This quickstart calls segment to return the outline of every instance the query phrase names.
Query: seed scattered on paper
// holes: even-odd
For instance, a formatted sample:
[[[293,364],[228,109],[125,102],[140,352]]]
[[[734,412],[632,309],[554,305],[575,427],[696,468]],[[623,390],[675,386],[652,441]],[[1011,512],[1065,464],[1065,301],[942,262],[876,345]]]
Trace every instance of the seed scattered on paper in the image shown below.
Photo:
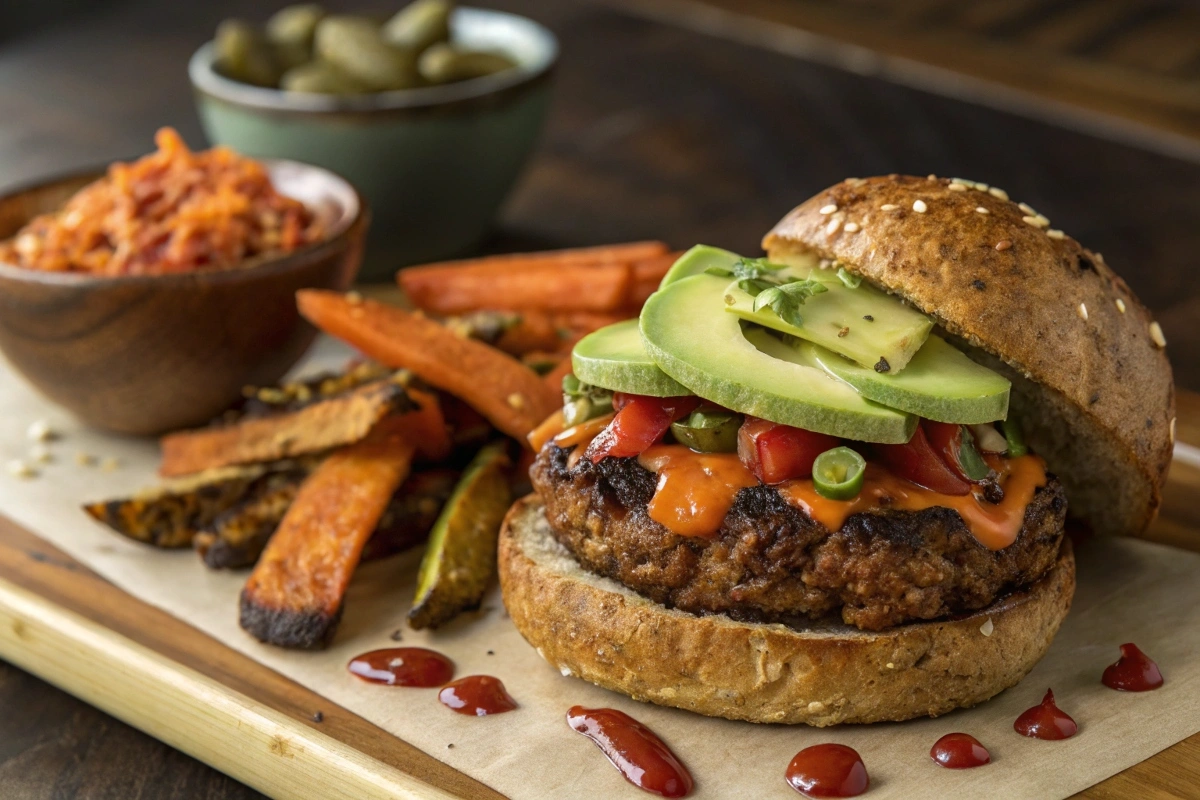
[[[31,479],[37,477],[38,474],[36,470],[23,460],[15,459],[7,462],[7,470],[11,475],[20,479]]]
[[[48,421],[44,419],[38,419],[31,423],[28,428],[26,434],[28,439],[39,442],[45,442],[57,438],[57,434],[51,427]]]

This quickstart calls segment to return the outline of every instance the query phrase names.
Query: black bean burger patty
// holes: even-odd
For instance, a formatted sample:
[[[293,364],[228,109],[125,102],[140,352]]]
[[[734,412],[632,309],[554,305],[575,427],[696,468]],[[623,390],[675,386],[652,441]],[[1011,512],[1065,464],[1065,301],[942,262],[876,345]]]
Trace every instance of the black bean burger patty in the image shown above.
[[[987,607],[1001,595],[1039,579],[1053,564],[1061,544],[1066,503],[1060,483],[1052,475],[1027,507],[1024,524],[1014,544],[1000,551],[989,551],[973,537],[956,511],[940,507],[919,511],[879,511],[853,515],[834,533],[784,501],[776,489],[763,485],[741,490],[715,538],[679,537],[648,517],[647,506],[655,490],[656,477],[631,458],[608,458],[595,465],[584,459],[568,470],[568,450],[549,444],[540,453],[531,470],[532,484],[542,499],[555,536],[590,571],[607,576],[659,603],[693,613],[723,613],[738,619],[783,622],[839,614],[844,622],[865,630],[880,630],[910,621],[932,619]]]

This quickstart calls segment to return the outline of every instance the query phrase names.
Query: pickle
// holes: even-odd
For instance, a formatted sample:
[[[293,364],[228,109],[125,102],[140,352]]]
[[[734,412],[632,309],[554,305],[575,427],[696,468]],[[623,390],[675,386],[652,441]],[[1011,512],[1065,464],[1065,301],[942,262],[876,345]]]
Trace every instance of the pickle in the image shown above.
[[[686,418],[670,425],[672,432],[678,442],[697,452],[708,453],[720,452],[724,453],[737,452],[738,434],[742,421],[741,415],[727,412],[695,411]]]
[[[450,37],[449,20],[452,4],[443,0],[416,0],[389,19],[382,28],[382,34],[385,41],[394,46],[401,47],[419,53],[435,43],[448,41]]]
[[[265,26],[267,40],[277,44],[301,44],[307,48],[311,48],[316,27],[325,14],[321,6],[316,4],[298,4],[285,7],[271,16]]]
[[[505,56],[492,52],[462,50],[444,42],[431,46],[422,53],[418,61],[418,67],[421,77],[432,83],[443,83],[456,82],[490,75],[515,67],[515,62]]]
[[[415,52],[390,46],[382,39],[378,25],[368,18],[338,15],[324,18],[316,27],[314,49],[317,57],[333,65],[339,70],[371,90],[381,91],[410,88],[420,85],[421,81],[417,73]]]
[[[478,608],[495,570],[498,532],[511,500],[507,471],[509,464],[506,442],[496,442],[484,447],[470,463],[434,525],[419,571],[416,597],[407,618],[414,629],[435,628],[450,620],[462,611]]]
[[[314,61],[290,68],[280,80],[280,88],[288,91],[338,95],[363,93],[369,91],[363,84],[344,74],[332,65],[322,61]]]
[[[281,71],[269,44],[256,28],[243,20],[229,19],[219,23],[214,40],[216,62],[221,72],[228,77],[241,82],[272,88],[277,86]]]

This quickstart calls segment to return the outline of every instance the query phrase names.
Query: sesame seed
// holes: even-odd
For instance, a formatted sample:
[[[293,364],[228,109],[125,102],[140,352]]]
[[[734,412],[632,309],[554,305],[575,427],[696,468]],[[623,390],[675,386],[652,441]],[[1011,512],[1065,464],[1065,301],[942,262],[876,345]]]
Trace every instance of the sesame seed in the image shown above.
[[[7,462],[7,471],[13,476],[22,479],[30,479],[37,476],[37,472],[32,467],[22,460],[14,459]]]
[[[912,208],[914,212],[921,213],[925,213],[927,210],[927,204],[922,200],[919,199],[913,202]]]
[[[93,466],[96,462],[96,457],[83,451],[78,451],[74,457],[75,463],[79,466],[86,466],[84,467]]]
[[[1023,202],[1022,202],[1017,205],[1021,211],[1028,215],[1036,215],[1037,212],[1029,205]]]
[[[1053,239],[1060,240],[1064,239],[1065,235],[1063,231],[1058,229],[1048,229],[1047,232],[1047,236]]]
[[[842,221],[840,217],[833,217],[830,221],[826,229],[826,235],[832,235],[836,233],[842,225]]]
[[[981,214],[985,214],[985,215],[990,213],[988,209],[979,205],[975,210],[975,211]]]
[[[1043,224],[1038,217],[1026,215],[1022,217],[1022,221],[1030,225],[1038,228],[1043,227]]]
[[[1012,242],[1006,239],[1002,240],[995,245],[995,250],[1002,252],[1007,250],[1012,247]]]
[[[1154,344],[1160,348],[1165,348],[1166,342],[1163,332],[1159,323],[1157,321],[1149,323],[1149,333]]]
[[[989,185],[985,183],[979,182],[974,182],[973,187],[978,191],[985,192],[989,191]]]
[[[894,669],[895,667],[894,663],[892,662],[887,662],[886,667],[886,668],[890,669]]]
[[[514,393],[507,396],[506,401],[509,406],[515,409],[522,409],[526,404],[525,398],[519,393]]]
[[[1122,298],[1118,298],[1114,301],[1119,312],[1123,314],[1126,312],[1126,305]]]
[[[973,181],[967,179],[956,177],[952,177],[949,181],[953,184],[959,184],[968,186],[973,185]]]
[[[43,443],[37,443],[31,447],[29,455],[32,460],[41,464],[46,464],[53,461],[53,457],[48,447]]]
[[[890,204],[883,204],[880,208],[880,210],[885,211],[892,211],[897,209],[898,207],[897,205],[888,203]]]
[[[33,441],[44,442],[48,441],[56,437],[56,433],[51,427],[48,421],[39,418],[30,424],[26,432],[27,438]]]
[[[1005,201],[1009,200],[1008,194],[1002,189],[998,187],[991,187],[987,190],[989,194],[1001,200]]]
[[[968,187],[964,184],[951,182],[948,187],[949,190],[954,191],[966,191]]]
[[[992,618],[989,617],[985,623],[980,628],[980,632],[986,637],[990,637],[994,631],[994,624]]]
[[[932,174],[927,175],[927,179],[931,181],[936,180],[937,180],[937,176],[936,175],[931,173]]]
[[[1172,417],[1169,424],[1169,432],[1170,440],[1172,444],[1175,442],[1176,430],[1176,418]]]
[[[822,215],[828,215],[836,212],[838,208],[836,204],[831,203],[824,206],[819,209],[819,213]]]
[[[1048,227],[1050,223],[1049,219],[1043,215],[1039,214],[1035,214],[1035,219],[1040,227]]]
[[[851,233],[859,231],[860,227],[858,223],[854,222],[847,222],[844,226],[844,230]]]
[[[1079,316],[1085,321],[1088,320],[1088,312],[1086,306],[1086,304],[1081,302],[1078,307],[1077,311]]]
[[[1095,260],[1101,263],[1105,263],[1105,260],[1103,254],[1099,252],[1094,253]]]

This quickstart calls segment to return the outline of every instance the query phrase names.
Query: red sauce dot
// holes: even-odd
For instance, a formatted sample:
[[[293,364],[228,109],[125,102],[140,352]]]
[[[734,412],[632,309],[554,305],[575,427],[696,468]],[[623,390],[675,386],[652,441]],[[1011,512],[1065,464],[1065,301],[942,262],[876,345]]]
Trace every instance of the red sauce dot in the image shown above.
[[[1116,690],[1134,692],[1149,691],[1163,686],[1164,679],[1156,663],[1147,656],[1133,642],[1120,645],[1121,656],[1118,661],[1105,669],[1102,678],[1103,685]]]
[[[482,716],[507,712],[517,708],[516,702],[508,693],[500,680],[494,677],[485,675],[474,675],[456,680],[443,687],[439,693],[439,702],[458,713],[473,716]]]
[[[862,759],[854,749],[840,744],[821,744],[802,749],[791,761],[786,772],[786,779],[789,785],[797,791],[809,797],[820,798],[834,797],[839,798],[859,796],[869,788],[869,777]]]
[[[351,660],[347,667],[351,673],[368,682],[390,685],[423,688],[432,688],[444,685],[453,677],[454,669],[453,662],[442,654],[423,648],[407,647],[381,649],[362,654]]]
[[[689,772],[662,740],[647,727],[623,712],[612,709],[587,709],[575,705],[568,712],[567,721],[572,728],[592,740],[628,782],[648,792],[662,797],[673,798],[684,797],[691,792],[694,782]]]
[[[1052,690],[1048,690],[1041,703],[1023,712],[1014,723],[1014,729],[1022,735],[1045,740],[1059,740],[1072,737],[1077,733],[1078,727],[1074,720],[1056,706]]]
[[[990,763],[990,755],[987,749],[974,737],[964,733],[950,733],[940,738],[934,745],[930,752],[931,758],[941,766],[951,769],[963,769],[981,766]]]

